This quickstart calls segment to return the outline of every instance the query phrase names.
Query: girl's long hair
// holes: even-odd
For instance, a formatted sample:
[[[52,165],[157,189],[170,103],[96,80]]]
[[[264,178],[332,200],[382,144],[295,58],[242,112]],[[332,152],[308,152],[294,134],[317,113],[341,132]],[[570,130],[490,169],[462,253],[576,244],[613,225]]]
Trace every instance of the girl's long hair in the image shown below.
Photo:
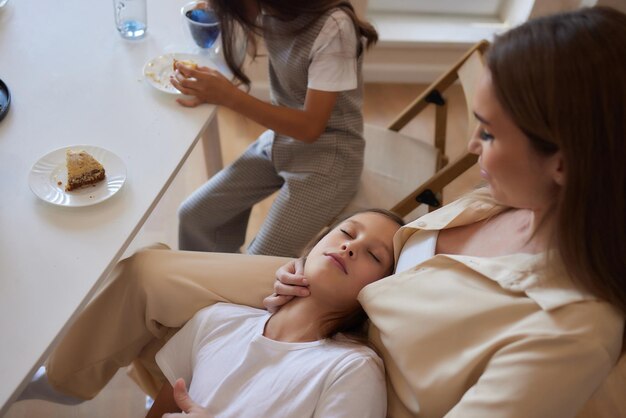
[[[487,62],[497,97],[507,112],[526,135],[537,152],[544,155],[550,155],[560,150],[564,159],[565,183],[556,199],[553,212],[556,222],[553,245],[568,275],[577,283],[597,296],[608,301],[626,313],[626,15],[610,8],[596,7],[534,19],[496,38],[487,55]]]
[[[258,22],[255,16],[250,16],[245,7],[247,1],[239,0],[209,0],[219,21],[222,38],[225,61],[237,80],[246,85],[250,86],[250,80],[243,70],[243,53],[237,49],[247,41],[247,53],[254,58],[257,56],[257,49],[256,36],[263,36],[265,30]],[[290,20],[303,15],[311,17],[306,21],[311,23],[330,10],[337,8],[343,10],[353,21],[358,39],[362,37],[366,39],[366,47],[373,45],[378,39],[378,35],[374,27],[369,23],[359,18],[350,2],[345,0],[257,0],[257,4],[260,9],[268,10],[286,20]],[[295,37],[300,30],[305,30],[306,24],[302,28],[296,29],[293,34]]]

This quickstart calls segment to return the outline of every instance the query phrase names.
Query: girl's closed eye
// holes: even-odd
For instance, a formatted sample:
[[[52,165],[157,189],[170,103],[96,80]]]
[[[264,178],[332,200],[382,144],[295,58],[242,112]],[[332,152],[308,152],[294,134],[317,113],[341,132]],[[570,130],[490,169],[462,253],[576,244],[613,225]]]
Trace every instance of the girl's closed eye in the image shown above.
[[[372,251],[368,251],[368,252],[373,259],[378,263],[380,264],[381,262],[380,258],[375,255]]]
[[[352,239],[354,239],[354,238],[353,234],[346,229],[340,229],[341,232],[345,235]]]

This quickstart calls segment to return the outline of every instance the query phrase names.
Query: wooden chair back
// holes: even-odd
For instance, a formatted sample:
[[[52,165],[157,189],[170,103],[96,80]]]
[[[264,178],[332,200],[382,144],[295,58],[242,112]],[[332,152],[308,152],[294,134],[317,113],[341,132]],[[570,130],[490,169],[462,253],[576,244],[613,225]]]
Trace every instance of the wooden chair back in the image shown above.
[[[438,151],[437,171],[434,175],[419,186],[410,194],[393,206],[391,210],[401,216],[405,216],[421,204],[427,204],[431,210],[441,205],[441,194],[444,187],[476,163],[478,157],[465,151],[461,156],[450,162],[446,152],[446,127],[448,111],[445,95],[446,90],[458,80],[462,86],[468,111],[468,138],[473,134],[476,125],[472,111],[472,104],[479,78],[484,70],[483,56],[489,45],[487,41],[481,41],[468,50],[449,70],[435,81],[389,125],[388,129],[398,132],[429,105],[435,105],[435,125],[434,144]]]

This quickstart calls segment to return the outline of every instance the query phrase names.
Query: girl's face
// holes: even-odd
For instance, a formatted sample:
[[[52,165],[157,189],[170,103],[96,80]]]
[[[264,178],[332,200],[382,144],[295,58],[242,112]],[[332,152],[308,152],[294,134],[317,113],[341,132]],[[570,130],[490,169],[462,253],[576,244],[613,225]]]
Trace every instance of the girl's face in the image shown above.
[[[354,215],[341,223],[320,240],[310,252],[305,263],[305,274],[308,278],[311,295],[331,308],[340,311],[354,308],[357,303],[356,298],[359,292],[364,286],[392,273],[394,258],[392,246],[393,236],[400,226],[394,221],[382,214],[373,212],[365,212]]]
[[[499,202],[511,207],[535,210],[548,207],[555,198],[564,180],[561,151],[549,156],[542,155],[532,148],[530,141],[511,119],[497,100],[492,84],[490,73],[487,71],[478,85],[473,106],[475,115],[480,123],[468,146],[469,152],[479,155],[480,174],[487,182],[492,196]]]

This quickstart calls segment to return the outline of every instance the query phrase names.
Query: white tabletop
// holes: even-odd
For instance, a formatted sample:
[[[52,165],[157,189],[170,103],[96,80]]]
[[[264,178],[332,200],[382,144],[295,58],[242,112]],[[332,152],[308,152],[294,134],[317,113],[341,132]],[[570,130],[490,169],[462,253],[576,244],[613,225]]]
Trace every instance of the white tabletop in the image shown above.
[[[185,0],[148,0],[148,35],[141,41],[124,41],[114,28],[112,1],[61,0],[12,0],[0,13],[0,76],[12,93],[11,109],[0,124],[0,378],[0,417],[21,390],[29,376],[46,357],[53,343],[68,321],[82,307],[119,258],[143,223],[197,140],[199,134],[215,116],[215,107],[206,105],[195,109],[184,108],[175,103],[174,96],[157,91],[143,80],[142,67],[146,61],[165,52],[183,51],[191,45],[182,29],[179,11]],[[38,199],[29,189],[28,178],[31,167],[38,159],[52,150],[76,144],[88,144],[106,148],[120,157],[127,167],[127,181],[121,191],[108,200],[93,206],[73,208],[55,206]]]

